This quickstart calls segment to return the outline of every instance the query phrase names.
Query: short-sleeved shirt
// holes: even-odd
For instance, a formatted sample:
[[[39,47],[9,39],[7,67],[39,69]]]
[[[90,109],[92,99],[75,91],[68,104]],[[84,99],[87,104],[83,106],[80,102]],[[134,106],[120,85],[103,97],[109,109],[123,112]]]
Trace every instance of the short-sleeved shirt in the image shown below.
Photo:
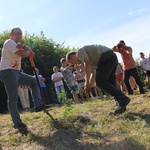
[[[52,80],[59,79],[57,78],[63,77],[62,73],[60,72],[56,72],[58,73],[53,73],[51,77]],[[59,81],[54,83],[55,85],[55,87],[62,85],[63,85],[63,81],[61,80]]]
[[[140,61],[140,65],[144,70],[149,71],[150,71],[150,58],[145,58],[141,60]]]
[[[63,65],[60,69],[61,73],[63,74],[63,78],[64,80],[68,86],[73,86],[71,85],[75,83],[73,82],[77,82],[75,77],[74,77],[71,69],[68,69],[67,72],[64,71],[66,67],[63,67]]]
[[[2,51],[2,55],[1,59],[0,70],[12,69],[19,70],[21,69],[21,57],[14,53],[19,50],[16,48],[17,44],[14,40],[10,39],[9,39],[7,40],[6,40],[3,46]]]
[[[46,86],[45,82],[38,82],[40,83],[40,87],[46,87]],[[43,76],[42,75],[38,75],[38,78],[39,80],[43,78]],[[35,74],[33,77],[36,78]]]
[[[98,63],[102,54],[109,51],[111,51],[113,50],[105,46],[99,45],[88,45],[86,46],[85,46],[81,48],[77,51],[77,58],[83,62],[84,62],[85,58],[88,56],[91,62],[91,64],[93,68],[97,68]]]

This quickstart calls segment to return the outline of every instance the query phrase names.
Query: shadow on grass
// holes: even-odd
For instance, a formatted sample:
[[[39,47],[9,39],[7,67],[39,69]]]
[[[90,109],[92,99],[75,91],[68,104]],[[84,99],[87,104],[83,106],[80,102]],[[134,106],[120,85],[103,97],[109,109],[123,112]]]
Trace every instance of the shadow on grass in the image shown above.
[[[95,125],[96,123],[92,124],[94,123],[88,118],[82,117],[83,116],[78,116],[74,121],[69,124],[70,123],[65,123],[65,127],[63,124],[62,128],[61,128],[51,132],[54,132],[47,136],[44,136],[36,135],[30,131],[29,131],[28,135],[30,138],[30,142],[37,143],[38,143],[38,145],[42,146],[42,149],[47,150],[146,150],[146,148],[137,141],[133,140],[135,139],[131,137],[129,138],[124,140],[118,139],[117,141],[110,139],[98,132],[96,133],[91,132],[93,133],[84,132],[83,128],[87,125]]]
[[[141,145],[138,141],[136,141],[131,137],[129,138],[121,141],[110,143],[112,144],[107,144],[109,145],[105,146],[99,150],[148,150],[144,147],[146,146]]]
[[[109,141],[105,139],[99,139],[99,142],[95,142],[91,140],[88,141],[83,143],[81,140],[82,136],[81,132],[75,133],[71,131],[67,130],[58,130],[51,136],[43,137],[35,135],[34,134],[30,132],[31,136],[31,141],[35,142],[44,147],[44,150],[146,150],[145,146],[141,145],[140,144],[138,141],[136,141],[132,138],[120,141]],[[98,141],[98,137],[94,137],[96,136],[90,138],[97,139]]]
[[[140,118],[145,120],[148,125],[150,125],[150,114],[146,114],[138,113],[131,112],[127,114],[125,118],[131,120],[132,121],[136,120],[136,117],[140,117]]]

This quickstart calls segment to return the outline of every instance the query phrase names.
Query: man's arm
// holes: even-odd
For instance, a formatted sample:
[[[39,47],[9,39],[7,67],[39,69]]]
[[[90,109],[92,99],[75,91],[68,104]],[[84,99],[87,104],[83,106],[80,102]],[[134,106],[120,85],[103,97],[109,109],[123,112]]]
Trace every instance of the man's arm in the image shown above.
[[[91,87],[90,87],[93,80],[94,77],[95,79],[93,69],[91,65],[91,63],[89,59],[89,57],[86,57],[84,61],[85,71],[86,72],[85,77],[86,81],[85,82],[85,91],[88,92],[89,92],[89,91]],[[91,73],[92,75],[91,81],[90,82]]]
[[[56,79],[53,79],[53,81],[54,83],[58,82],[62,80],[62,77],[60,77]]]
[[[65,67],[64,72],[67,72],[70,68],[72,65],[73,64],[67,64],[69,65]]]
[[[18,55],[21,57],[27,57],[31,55],[32,52],[33,56],[35,55],[35,54],[29,46],[23,44],[19,44],[16,48],[19,48],[17,49],[19,50],[14,53]]]
[[[119,48],[116,46],[115,46],[112,48],[114,52],[118,52],[122,55],[127,58],[132,57],[132,48],[131,47]]]
[[[93,87],[91,86],[95,83],[96,73],[96,69],[92,69],[92,71],[90,81],[90,87]]]
[[[115,52],[120,52],[120,49],[116,46],[115,46],[111,49]]]
[[[45,82],[46,79],[43,77],[40,79],[39,78],[39,82]]]

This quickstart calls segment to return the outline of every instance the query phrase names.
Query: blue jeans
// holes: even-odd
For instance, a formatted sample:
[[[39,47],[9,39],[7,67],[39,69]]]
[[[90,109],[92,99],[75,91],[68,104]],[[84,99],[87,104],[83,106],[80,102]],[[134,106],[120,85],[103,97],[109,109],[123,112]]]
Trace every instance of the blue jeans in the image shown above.
[[[18,109],[18,105],[17,107],[18,101],[18,85],[30,85],[32,92],[33,102],[35,107],[38,107],[44,104],[43,103],[40,93],[40,90],[37,83],[36,79],[29,75],[24,73],[19,72],[21,71],[10,69],[6,69],[8,70],[4,70],[0,71],[0,79],[4,84],[7,95],[8,101],[7,100],[8,108],[8,109],[10,113],[12,120],[15,125],[23,123],[22,122],[22,121],[19,114]]]
[[[115,73],[117,64],[118,64],[118,60],[116,55],[113,51],[111,52],[107,52],[103,54],[102,55],[100,59],[99,63],[97,67],[96,74],[96,83],[98,87],[106,92],[115,98],[115,100],[120,101],[121,101],[120,96],[123,97],[125,96],[121,93],[121,92],[116,85],[116,77]]]
[[[60,96],[58,96],[61,91],[64,90],[64,85],[58,85],[60,86],[56,86],[55,89],[57,95],[57,99],[59,103],[61,103],[61,99],[58,97]]]

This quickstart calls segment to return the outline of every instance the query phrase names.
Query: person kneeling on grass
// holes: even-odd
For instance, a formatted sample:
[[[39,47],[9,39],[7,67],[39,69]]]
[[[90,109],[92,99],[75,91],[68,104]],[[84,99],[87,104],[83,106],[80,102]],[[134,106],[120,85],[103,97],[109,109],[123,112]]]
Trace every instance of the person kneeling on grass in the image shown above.
[[[129,104],[130,100],[129,98],[120,91],[116,85],[116,78],[115,73],[116,67],[118,63],[118,60],[116,55],[113,51],[113,50],[105,46],[99,45],[87,45],[77,50],[79,51],[76,52],[72,51],[67,53],[66,58],[67,62],[70,64],[78,64],[81,60],[84,64],[86,73],[86,80],[84,90],[85,92],[89,92],[91,87],[95,80],[96,80],[96,84],[99,88],[103,90],[112,96],[113,96],[116,102],[115,114],[120,114],[126,111],[126,106]],[[92,77],[90,80],[90,76]]]

